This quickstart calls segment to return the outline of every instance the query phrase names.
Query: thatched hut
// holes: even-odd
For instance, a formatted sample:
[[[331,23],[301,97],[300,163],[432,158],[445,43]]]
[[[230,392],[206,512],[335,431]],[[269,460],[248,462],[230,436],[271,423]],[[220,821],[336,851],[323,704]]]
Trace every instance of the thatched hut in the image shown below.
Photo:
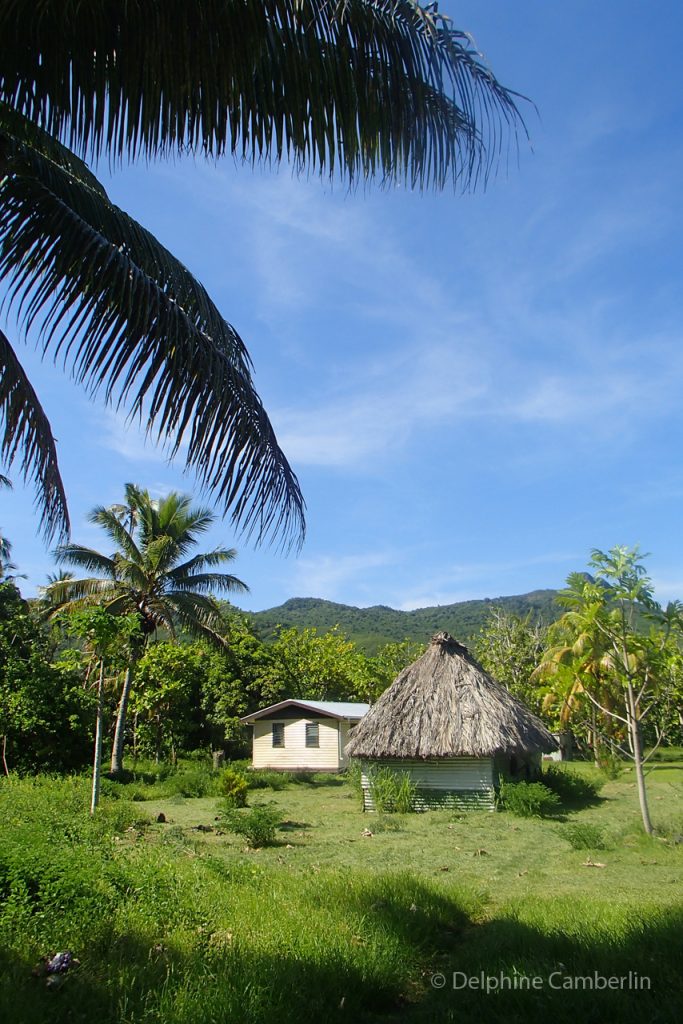
[[[372,771],[385,766],[408,773],[417,787],[417,805],[443,804],[461,807],[484,807],[492,809],[500,778],[533,779],[540,770],[541,753],[555,751],[557,744],[542,722],[502,686],[493,680],[463,646],[443,631],[434,636],[425,654],[401,672],[354,729],[346,749],[347,755],[362,761],[365,808],[373,807],[369,781]]]

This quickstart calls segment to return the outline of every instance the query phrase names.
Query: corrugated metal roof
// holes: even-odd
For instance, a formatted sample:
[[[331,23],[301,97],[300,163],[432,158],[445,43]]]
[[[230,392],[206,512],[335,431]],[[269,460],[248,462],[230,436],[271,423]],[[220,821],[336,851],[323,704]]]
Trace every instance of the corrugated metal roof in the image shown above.
[[[247,724],[257,719],[280,709],[291,706],[299,707],[303,710],[310,710],[341,719],[361,719],[369,709],[370,705],[366,703],[338,702],[334,701],[314,701],[294,699],[288,699],[243,717],[240,721]]]

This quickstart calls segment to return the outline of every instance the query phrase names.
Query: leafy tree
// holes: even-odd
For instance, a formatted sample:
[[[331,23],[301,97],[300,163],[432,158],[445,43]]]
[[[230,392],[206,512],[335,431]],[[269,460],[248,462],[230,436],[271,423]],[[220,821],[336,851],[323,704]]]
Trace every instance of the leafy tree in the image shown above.
[[[61,546],[56,553],[57,561],[98,574],[78,579],[71,577],[59,579],[44,590],[54,612],[68,605],[76,609],[99,603],[111,614],[136,614],[139,618],[141,641],[131,643],[129,663],[121,694],[112,753],[111,774],[118,775],[122,770],[126,716],[135,667],[147,639],[162,629],[175,637],[179,628],[223,646],[221,613],[212,595],[216,592],[247,591],[246,585],[234,576],[215,570],[235,560],[236,550],[222,548],[188,557],[197,540],[214,523],[215,517],[207,508],[191,508],[191,498],[174,492],[162,499],[153,500],[147,491],[130,484],[126,488],[126,507],[130,526],[125,525],[122,514],[103,507],[95,508],[88,519],[103,529],[117,550],[110,556],[75,544]]]
[[[281,630],[269,649],[270,662],[265,676],[260,681],[262,707],[286,698],[325,700],[351,700],[365,687],[368,668],[367,659],[356,649],[355,645],[335,630],[320,635],[314,627],[300,631],[294,628]]]
[[[193,717],[193,711],[200,703],[203,679],[212,655],[202,643],[181,644],[162,641],[148,646],[138,664],[136,672],[136,687],[131,696],[131,708],[135,723],[135,748],[152,752],[158,762],[165,752],[175,761],[178,750],[186,746],[192,730],[200,725]]]
[[[25,772],[69,770],[79,768],[87,761],[95,710],[93,694],[83,687],[78,663],[59,665],[52,662],[50,645],[29,607],[13,583],[1,583],[0,588],[0,741],[4,771],[14,770]]]
[[[539,691],[533,680],[532,675],[543,655],[547,642],[547,627],[532,618],[531,612],[524,616],[506,611],[500,607],[492,607],[486,623],[477,636],[474,646],[474,654],[486,670],[536,713],[541,711]]]
[[[187,438],[186,462],[241,526],[258,533],[303,534],[303,505],[298,483],[281,450],[252,382],[250,360],[243,342],[190,273],[153,236],[112,203],[84,160],[162,157],[193,152],[214,158],[229,152],[251,163],[291,158],[296,165],[355,180],[378,174],[384,180],[404,179],[413,186],[471,185],[485,179],[500,153],[504,131],[522,124],[512,93],[498,83],[465,36],[431,5],[424,8],[413,0],[250,0],[237,4],[219,0],[121,3],[111,0],[69,3],[53,0],[17,0],[0,8],[3,61],[0,77],[0,268],[23,330],[37,329],[43,345],[88,391],[135,413],[174,456]],[[25,478],[35,481],[46,536],[69,530],[67,506],[49,421],[8,337],[0,331],[0,404],[5,424],[0,453],[8,464],[18,457]]]

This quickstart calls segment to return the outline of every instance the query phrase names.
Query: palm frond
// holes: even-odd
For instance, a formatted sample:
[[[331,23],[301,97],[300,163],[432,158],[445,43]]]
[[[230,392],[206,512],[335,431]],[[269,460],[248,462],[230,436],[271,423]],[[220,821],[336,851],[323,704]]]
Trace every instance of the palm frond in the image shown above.
[[[112,509],[97,505],[87,516],[89,522],[102,527],[113,541],[120,546],[128,559],[140,561],[142,556],[131,533]]]
[[[10,173],[0,180],[0,272],[9,278],[9,304],[14,304],[24,330],[37,326],[45,351],[60,359],[92,396],[102,391],[106,400],[144,422],[148,433],[174,457],[186,441],[186,465],[195,472],[204,488],[231,513],[233,523],[260,540],[303,541],[305,507],[297,479],[285,458],[252,381],[248,353],[236,332],[220,315],[203,288],[153,236],[87,184],[32,147],[15,141],[6,144]]]
[[[115,580],[117,575],[115,558],[104,555],[93,549],[74,544],[62,545],[55,549],[54,556],[58,564],[65,564],[101,574],[111,580]]]
[[[36,504],[42,515],[42,531],[48,543],[57,535],[64,537],[68,535],[70,526],[66,498],[58,464],[56,446],[48,420],[38,398],[5,334],[0,330],[0,418],[5,421],[0,446],[0,456],[7,465],[11,465],[16,457],[20,456],[20,471],[25,481],[32,481],[36,490]]]
[[[114,590],[114,586],[110,580],[104,580],[97,578],[76,579],[72,577],[63,577],[54,581],[41,589],[41,593],[51,616],[64,608],[75,609],[91,605],[103,599],[107,601]]]
[[[509,137],[524,125],[512,92],[497,81],[468,37],[438,12],[436,3],[424,7],[412,0],[213,0],[191,5],[184,0],[143,0],[125,5],[116,0],[64,4],[63,0],[41,0],[39,18],[31,0],[15,0],[0,9],[0,34],[4,48],[0,97],[82,154],[154,155],[191,150],[217,156],[229,151],[250,162],[290,157],[296,165],[344,175],[350,181],[374,174],[419,185],[469,184],[486,177]]]
[[[182,577],[177,571],[169,575],[173,590],[192,591],[199,593],[226,592],[224,593],[237,592],[244,593],[249,591],[248,586],[234,576],[223,573],[205,573],[189,574]]]
[[[233,548],[229,549],[216,549],[212,551],[198,554],[185,562],[174,567],[168,574],[170,579],[187,576],[194,572],[199,572],[206,568],[227,564],[235,560],[237,553],[236,549]]]

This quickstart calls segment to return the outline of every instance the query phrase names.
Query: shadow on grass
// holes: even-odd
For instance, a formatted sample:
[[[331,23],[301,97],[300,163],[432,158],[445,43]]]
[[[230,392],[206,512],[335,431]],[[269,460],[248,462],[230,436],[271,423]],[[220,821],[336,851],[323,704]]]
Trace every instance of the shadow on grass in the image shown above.
[[[423,999],[398,1015],[385,1016],[382,1020],[421,1024],[474,1020],[488,1024],[518,1021],[528,1024],[543,1024],[551,1019],[562,1024],[603,1024],[607,1021],[635,1024],[644,1020],[672,1024],[679,1019],[683,988],[680,973],[680,950],[683,937],[683,912],[679,909],[666,911],[655,923],[633,928],[629,936],[597,935],[570,935],[554,929],[551,922],[541,930],[511,916],[499,917],[466,931],[457,953],[434,958],[430,985]]]
[[[30,1024],[120,1024],[125,1021],[165,1024],[236,1021],[240,1024],[316,1024],[322,1018],[331,1024],[353,1021],[365,1024],[441,1024],[472,1020],[486,1024],[562,1024],[618,1022],[622,1024],[671,1024],[679,1019],[682,991],[679,953],[683,931],[682,910],[651,912],[651,921],[633,911],[611,930],[590,920],[591,906],[586,899],[586,918],[577,917],[575,905],[547,903],[547,920],[539,903],[533,909],[537,925],[520,919],[521,907],[482,922],[476,900],[437,890],[406,874],[371,878],[355,884],[334,876],[320,880],[319,888],[301,892],[312,925],[305,936],[276,940],[269,933],[258,949],[248,935],[198,929],[191,946],[175,947],[173,940],[109,930],[103,925],[85,949],[76,951],[82,963],[55,993],[31,975],[31,962],[0,948],[0,1019]],[[324,895],[348,925],[348,933],[326,932],[324,917],[316,934],[315,921]],[[630,987],[589,989],[573,979],[630,978]],[[524,987],[524,979],[541,979],[537,988]],[[503,977],[516,985],[500,991]],[[264,903],[264,916],[278,909]]]

